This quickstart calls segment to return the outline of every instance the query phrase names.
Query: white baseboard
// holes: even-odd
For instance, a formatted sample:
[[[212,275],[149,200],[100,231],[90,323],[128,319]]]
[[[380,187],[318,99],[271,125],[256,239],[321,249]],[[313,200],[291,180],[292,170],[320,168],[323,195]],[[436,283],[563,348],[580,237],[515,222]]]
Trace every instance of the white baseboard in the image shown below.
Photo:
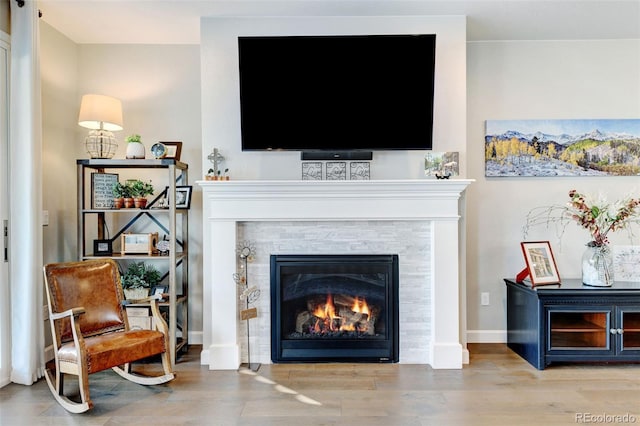
[[[188,332],[188,342],[189,344],[200,345],[203,343],[203,332],[201,331],[192,331]]]
[[[467,330],[467,343],[507,343],[507,330]]]

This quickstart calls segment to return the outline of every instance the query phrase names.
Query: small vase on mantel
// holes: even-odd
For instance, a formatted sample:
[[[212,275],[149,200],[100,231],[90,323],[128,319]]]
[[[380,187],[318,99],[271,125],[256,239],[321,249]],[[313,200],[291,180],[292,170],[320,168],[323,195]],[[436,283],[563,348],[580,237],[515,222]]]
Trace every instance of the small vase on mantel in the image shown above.
[[[614,278],[613,256],[611,249],[607,244],[597,245],[593,242],[587,243],[587,248],[582,257],[582,281],[584,285],[592,286],[605,287],[613,286]]]

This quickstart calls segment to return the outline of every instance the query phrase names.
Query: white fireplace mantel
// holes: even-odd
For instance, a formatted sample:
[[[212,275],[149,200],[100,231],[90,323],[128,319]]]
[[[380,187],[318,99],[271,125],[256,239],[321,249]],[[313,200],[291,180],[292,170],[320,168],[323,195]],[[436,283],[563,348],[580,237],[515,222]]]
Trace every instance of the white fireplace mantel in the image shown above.
[[[460,264],[465,261],[460,257],[460,198],[472,180],[455,179],[451,180],[381,180],[359,181],[197,181],[203,192],[203,348],[200,362],[213,370],[237,369],[240,364],[240,347],[237,323],[239,316],[235,283],[230,279],[236,271],[237,224],[241,222],[284,221],[339,221],[412,220],[428,221],[431,225],[431,291],[431,323],[430,359],[426,361],[434,368],[462,368],[463,350],[460,335]]]

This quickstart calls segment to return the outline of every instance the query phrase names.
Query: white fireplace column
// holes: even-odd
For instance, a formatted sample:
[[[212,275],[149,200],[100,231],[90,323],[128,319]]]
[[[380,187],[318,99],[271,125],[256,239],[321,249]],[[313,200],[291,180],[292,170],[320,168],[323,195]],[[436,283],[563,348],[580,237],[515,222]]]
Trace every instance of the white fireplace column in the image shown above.
[[[461,263],[459,241],[460,197],[472,180],[452,180],[290,181],[198,181],[203,191],[203,349],[200,362],[213,370],[237,369],[240,364],[240,346],[237,324],[239,320],[237,287],[232,277],[236,270],[237,222],[266,221],[425,220],[431,223],[431,321],[430,359],[426,361],[434,368],[462,368],[463,353],[460,334],[460,267]]]

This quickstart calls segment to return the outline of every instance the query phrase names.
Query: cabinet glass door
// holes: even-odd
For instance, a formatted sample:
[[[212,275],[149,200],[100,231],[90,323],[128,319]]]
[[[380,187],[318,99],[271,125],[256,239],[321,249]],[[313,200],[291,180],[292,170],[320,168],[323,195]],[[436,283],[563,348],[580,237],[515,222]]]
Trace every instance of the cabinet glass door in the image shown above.
[[[621,309],[621,328],[616,332],[620,334],[622,345],[622,350],[640,350],[640,310],[636,309],[637,310],[629,310]]]
[[[549,333],[548,350],[555,350],[596,349],[610,350],[609,330],[611,310],[595,311],[584,311],[548,309],[548,326]]]

